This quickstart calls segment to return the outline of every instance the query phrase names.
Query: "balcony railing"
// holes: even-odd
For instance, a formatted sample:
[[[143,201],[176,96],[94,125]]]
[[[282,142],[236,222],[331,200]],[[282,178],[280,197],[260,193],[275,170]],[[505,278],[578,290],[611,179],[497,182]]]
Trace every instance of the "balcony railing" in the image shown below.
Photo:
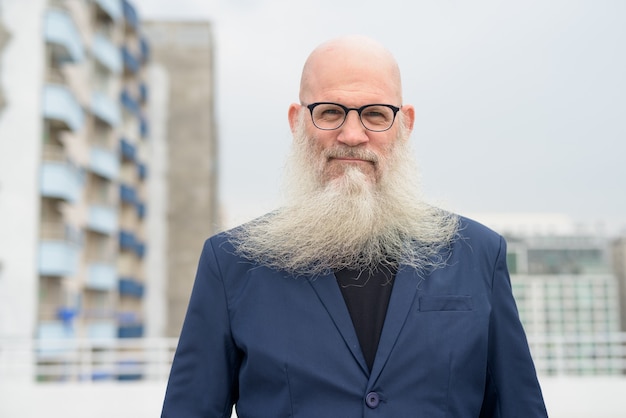
[[[55,340],[45,339],[40,340],[20,339],[0,339],[0,383],[19,381],[66,382],[113,380],[124,380],[165,381],[168,377],[177,341],[176,339],[117,338],[113,339],[59,339]],[[50,347],[54,348],[54,356],[41,357],[38,353],[50,351]]]
[[[613,375],[626,375],[626,333],[619,333],[615,333],[584,335],[532,335],[528,338],[536,368],[539,374],[554,376]]]
[[[29,380],[34,381],[90,381],[106,379],[115,380],[123,380],[140,377],[143,381],[165,381],[168,376],[177,343],[176,339],[161,338],[85,339],[43,339],[37,340],[0,338],[0,383]],[[540,379],[546,376],[612,376],[619,373],[602,366],[609,363],[622,370],[622,376],[626,365],[626,333],[615,333],[606,335],[574,336],[531,336],[529,340]],[[605,348],[601,350],[580,352],[571,348],[590,345]],[[55,349],[56,354],[54,358],[48,357],[44,360],[37,354],[51,348]],[[583,361],[598,367],[577,367]]]

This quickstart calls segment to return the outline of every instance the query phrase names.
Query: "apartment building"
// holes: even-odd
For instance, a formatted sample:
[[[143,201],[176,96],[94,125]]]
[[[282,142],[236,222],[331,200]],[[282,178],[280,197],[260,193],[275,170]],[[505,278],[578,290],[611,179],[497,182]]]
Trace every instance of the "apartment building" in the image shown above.
[[[142,34],[138,15],[132,4],[125,0],[47,0],[18,1],[0,0],[4,30],[0,23],[0,46],[7,32],[12,35],[2,54],[0,93],[6,105],[0,117],[0,275],[0,338],[37,338],[41,345],[37,352],[37,363],[59,363],[58,341],[88,339],[105,343],[111,339],[143,337],[146,320],[144,297],[146,289],[146,242],[147,186],[149,159],[148,87],[145,81],[145,69],[149,59],[149,46]]]
[[[620,329],[618,283],[610,262],[608,239],[596,236],[570,234],[521,237],[508,237],[507,262],[510,270],[513,289],[522,322],[530,339],[538,368],[548,374],[620,374],[624,372]]]

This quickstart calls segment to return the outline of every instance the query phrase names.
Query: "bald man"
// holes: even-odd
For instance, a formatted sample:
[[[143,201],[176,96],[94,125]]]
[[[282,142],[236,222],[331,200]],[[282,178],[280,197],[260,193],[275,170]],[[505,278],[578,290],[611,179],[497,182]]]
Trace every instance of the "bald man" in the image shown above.
[[[285,176],[286,201],[278,210],[206,240],[165,396],[162,418],[230,417],[234,404],[240,418],[473,417],[547,417],[528,344],[513,299],[506,262],[506,244],[500,235],[475,222],[429,205],[419,193],[418,176],[409,141],[415,117],[414,107],[403,102],[399,67],[390,52],[372,39],[354,36],[330,40],[314,50],[303,67],[299,100],[287,110],[294,141]]]

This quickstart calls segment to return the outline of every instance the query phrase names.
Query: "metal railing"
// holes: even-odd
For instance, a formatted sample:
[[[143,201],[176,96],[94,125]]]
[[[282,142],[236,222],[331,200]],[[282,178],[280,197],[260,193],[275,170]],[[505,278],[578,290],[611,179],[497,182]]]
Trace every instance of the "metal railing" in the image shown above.
[[[10,381],[61,382],[89,382],[105,380],[167,381],[178,339],[166,338],[111,339],[102,340],[82,339],[37,340],[0,338],[0,383]],[[626,375],[626,333],[613,333],[598,335],[529,335],[529,342],[539,376],[603,376]]]
[[[626,333],[615,333],[602,334],[548,335],[529,335],[529,343],[538,374],[552,376],[626,375]]]
[[[34,340],[0,339],[0,381],[75,382],[87,382],[109,380],[120,380],[166,381],[168,377],[176,345],[178,339],[158,338],[138,338],[136,339],[106,339],[102,340],[86,339],[56,339]]]

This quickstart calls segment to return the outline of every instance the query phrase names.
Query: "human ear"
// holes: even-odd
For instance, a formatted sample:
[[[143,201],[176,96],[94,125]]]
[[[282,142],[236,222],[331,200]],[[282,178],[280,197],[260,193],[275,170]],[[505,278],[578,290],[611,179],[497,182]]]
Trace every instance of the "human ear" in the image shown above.
[[[405,125],[410,133],[413,129],[415,118],[415,111],[414,106],[410,105],[403,105],[401,109],[402,114],[403,113],[404,117],[404,121]]]
[[[292,103],[289,107],[288,113],[288,117],[290,128],[292,133],[296,133],[295,132],[298,122],[300,110],[302,107],[301,105],[296,103]]]

